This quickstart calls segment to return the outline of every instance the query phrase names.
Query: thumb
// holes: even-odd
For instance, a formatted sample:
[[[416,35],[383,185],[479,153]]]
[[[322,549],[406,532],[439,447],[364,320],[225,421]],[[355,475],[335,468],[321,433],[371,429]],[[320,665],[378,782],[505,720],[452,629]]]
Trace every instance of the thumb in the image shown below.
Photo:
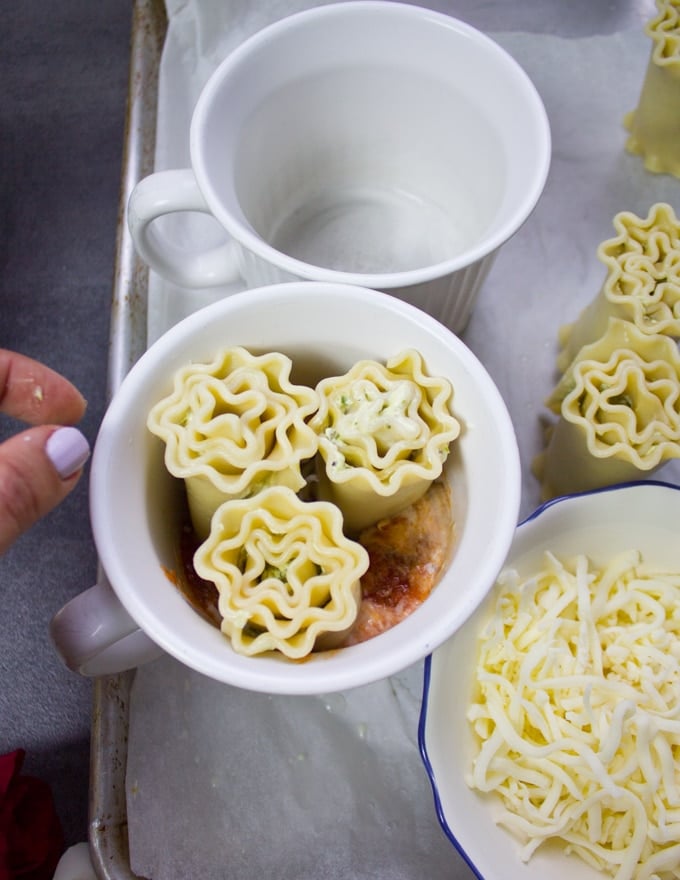
[[[17,538],[65,498],[77,483],[83,465],[89,456],[89,446],[86,439],[78,429],[71,427],[59,427],[43,425],[23,431],[0,444],[0,554],[4,553]]]

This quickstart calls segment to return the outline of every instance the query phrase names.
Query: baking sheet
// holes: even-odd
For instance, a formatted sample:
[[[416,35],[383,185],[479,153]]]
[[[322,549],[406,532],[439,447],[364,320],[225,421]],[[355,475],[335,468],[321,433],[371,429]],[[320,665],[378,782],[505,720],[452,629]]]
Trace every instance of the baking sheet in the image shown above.
[[[166,657],[137,671],[129,698],[129,739],[127,755],[127,807],[131,867],[137,875],[153,878],[243,876],[246,871],[277,877],[469,878],[473,875],[441,835],[417,749],[416,734],[422,671],[419,664],[387,681],[344,694],[307,698],[280,698],[249,694],[211,682]],[[598,290],[605,272],[594,256],[597,243],[613,235],[612,218],[621,209],[644,215],[655,201],[668,201],[680,212],[680,182],[668,176],[653,176],[623,150],[622,115],[636,104],[649,53],[649,43],[639,29],[605,36],[569,40],[537,34],[491,34],[521,62],[539,89],[551,119],[554,161],[544,195],[532,217],[501,253],[484,287],[464,339],[485,363],[504,396],[517,431],[524,472],[522,514],[528,514],[538,501],[538,487],[530,472],[531,459],[541,447],[543,400],[554,383],[557,328],[573,319]],[[242,17],[221,22],[225,4],[169,3],[170,25],[164,50],[159,87],[157,169],[188,164],[187,132],[192,105],[206,77],[231,46],[265,23],[261,10],[232,3]],[[188,313],[231,289],[195,294],[168,285],[150,273],[148,340]],[[176,226],[179,235],[220,235],[199,225]],[[674,462],[654,475],[680,483],[680,465]],[[294,8],[291,3],[273,6],[269,13],[278,17]]]
[[[125,208],[131,191],[137,181],[154,169],[154,158],[159,68],[167,25],[164,0],[135,0],[132,10],[129,78],[120,193],[120,207],[111,311],[110,343],[107,371],[109,396],[113,395],[130,368],[147,347],[148,270],[135,253],[125,222]],[[131,672],[99,678],[94,680],[90,768],[89,845],[92,863],[100,880],[134,880],[129,861],[125,786],[130,692],[135,673]]]

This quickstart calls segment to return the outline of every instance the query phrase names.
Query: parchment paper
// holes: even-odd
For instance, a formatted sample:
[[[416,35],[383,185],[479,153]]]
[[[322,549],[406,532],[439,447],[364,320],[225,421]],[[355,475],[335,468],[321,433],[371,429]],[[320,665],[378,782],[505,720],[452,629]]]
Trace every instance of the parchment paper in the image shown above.
[[[230,878],[409,878],[471,878],[473,874],[440,832],[429,786],[416,746],[422,671],[421,663],[388,680],[343,694],[290,698],[251,694],[214,683],[166,657],[137,670],[132,696],[128,758],[127,790],[131,864],[136,874],[156,880]],[[653,203],[666,200],[680,214],[680,180],[646,173],[640,160],[624,152],[623,114],[636,106],[649,55],[649,41],[639,29],[606,36],[572,39],[525,33],[490,34],[520,62],[532,78],[546,105],[552,127],[553,159],[547,187],[533,215],[500,254],[484,286],[464,338],[489,369],[508,405],[517,433],[523,468],[522,518],[539,503],[539,490],[529,466],[542,444],[543,401],[554,385],[557,329],[574,318],[599,290],[605,271],[594,255],[598,244],[614,234],[612,218],[623,209],[645,216]],[[271,20],[312,3],[269,3],[266,12],[253,3],[168,0],[170,24],[161,73],[157,169],[188,166],[188,127],[193,105],[208,75],[233,46]],[[149,341],[181,317],[236,288],[195,294],[169,285],[151,273]],[[210,221],[176,220],[178,234],[221,238]],[[680,462],[659,470],[654,476],[680,483]]]

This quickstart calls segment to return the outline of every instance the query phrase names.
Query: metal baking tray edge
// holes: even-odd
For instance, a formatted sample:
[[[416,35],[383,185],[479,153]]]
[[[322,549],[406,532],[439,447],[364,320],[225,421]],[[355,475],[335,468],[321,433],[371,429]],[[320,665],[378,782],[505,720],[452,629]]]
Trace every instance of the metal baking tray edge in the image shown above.
[[[167,20],[164,0],[134,0],[132,13],[129,78],[113,284],[107,378],[109,398],[113,395],[126,374],[146,348],[147,334],[148,271],[136,255],[127,229],[126,208],[130,193],[137,181],[153,171],[155,146],[158,78],[161,57],[167,29]],[[127,822],[126,779],[129,698],[135,671],[94,680],[90,759],[89,823],[89,848],[94,869],[100,880],[137,880],[130,866]]]

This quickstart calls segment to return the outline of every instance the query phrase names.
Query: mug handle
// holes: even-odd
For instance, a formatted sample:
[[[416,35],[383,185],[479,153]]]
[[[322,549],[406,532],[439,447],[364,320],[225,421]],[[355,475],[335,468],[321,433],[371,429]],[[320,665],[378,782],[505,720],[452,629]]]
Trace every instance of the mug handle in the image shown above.
[[[92,587],[70,600],[53,618],[50,624],[50,636],[58,654],[68,668],[88,677],[121,673],[154,659],[163,653],[162,649],[141,630],[123,607],[108,582],[102,575],[102,579]]]
[[[199,188],[194,175],[190,168],[152,173],[138,182],[130,195],[127,214],[128,226],[137,251],[144,261],[162,277],[182,287],[203,288],[232,283],[240,280],[237,247],[232,239],[220,246],[200,252],[187,252],[166,239],[162,239],[151,227],[153,221],[164,215],[189,211],[205,213],[213,216]]]

